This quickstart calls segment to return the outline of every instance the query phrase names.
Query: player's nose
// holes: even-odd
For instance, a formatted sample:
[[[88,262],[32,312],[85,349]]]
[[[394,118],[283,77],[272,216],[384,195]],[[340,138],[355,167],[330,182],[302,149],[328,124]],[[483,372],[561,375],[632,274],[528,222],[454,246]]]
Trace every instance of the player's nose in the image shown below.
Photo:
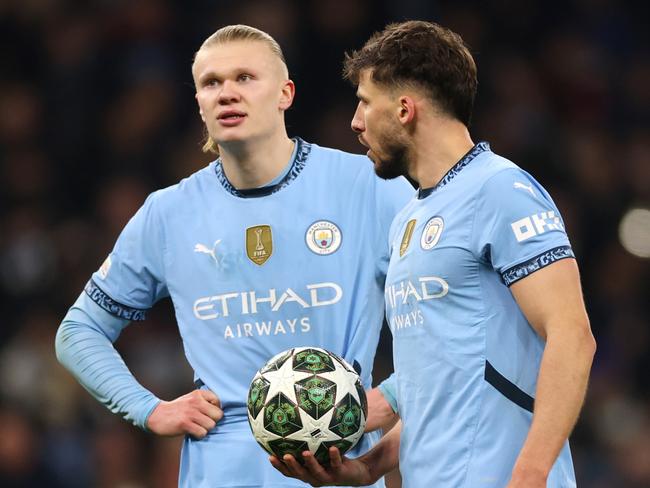
[[[240,95],[236,88],[236,83],[230,80],[226,80],[222,84],[218,99],[220,104],[225,104],[234,102],[239,101]]]
[[[362,133],[365,129],[365,124],[361,112],[360,107],[358,106],[352,119],[351,124],[351,128],[354,132],[358,133]]]

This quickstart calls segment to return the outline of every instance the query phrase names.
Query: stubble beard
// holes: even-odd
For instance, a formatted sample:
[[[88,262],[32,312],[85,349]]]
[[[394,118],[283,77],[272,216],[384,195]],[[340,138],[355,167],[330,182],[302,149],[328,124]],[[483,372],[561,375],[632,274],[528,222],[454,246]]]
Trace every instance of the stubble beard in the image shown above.
[[[383,153],[381,157],[374,153],[372,159],[373,159],[375,172],[380,178],[387,180],[394,179],[401,176],[407,176],[408,174],[409,148],[407,144],[394,136],[386,136],[382,147]]]

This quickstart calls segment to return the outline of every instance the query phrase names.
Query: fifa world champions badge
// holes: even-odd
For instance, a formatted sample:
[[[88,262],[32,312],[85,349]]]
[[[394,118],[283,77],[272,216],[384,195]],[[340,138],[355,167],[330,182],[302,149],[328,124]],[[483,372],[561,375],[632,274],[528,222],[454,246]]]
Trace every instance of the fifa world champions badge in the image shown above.
[[[416,223],[416,219],[408,220],[405,230],[400,246],[399,252],[400,258],[404,255],[410,244],[413,233]]]
[[[268,225],[260,225],[252,227],[246,229],[246,250],[248,258],[254,263],[261,266],[269,259],[272,254],[273,248],[271,227]]]
[[[337,251],[341,244],[342,237],[341,232],[337,225],[329,221],[321,220],[312,224],[308,229],[305,236],[305,240],[307,245],[311,251],[319,255],[328,255]]]

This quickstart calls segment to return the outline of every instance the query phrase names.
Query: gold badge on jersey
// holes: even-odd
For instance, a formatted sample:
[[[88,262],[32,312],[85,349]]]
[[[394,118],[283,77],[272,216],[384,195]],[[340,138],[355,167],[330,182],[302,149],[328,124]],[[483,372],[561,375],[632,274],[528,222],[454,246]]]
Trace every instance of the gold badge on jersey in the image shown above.
[[[248,258],[257,265],[262,265],[268,260],[272,253],[273,249],[271,227],[268,225],[260,225],[252,227],[246,229],[246,250]]]
[[[401,258],[404,255],[409,246],[413,233],[416,223],[416,219],[411,219],[413,220],[408,221],[401,243],[399,253]]]

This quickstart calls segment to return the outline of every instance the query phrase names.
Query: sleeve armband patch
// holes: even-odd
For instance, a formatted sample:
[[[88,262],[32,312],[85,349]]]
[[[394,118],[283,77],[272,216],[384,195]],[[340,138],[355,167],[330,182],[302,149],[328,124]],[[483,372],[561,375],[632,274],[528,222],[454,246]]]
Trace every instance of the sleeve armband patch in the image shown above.
[[[575,257],[573,252],[570,246],[560,246],[549,250],[520,264],[514,266],[503,272],[501,276],[503,281],[508,287],[523,278],[553,263],[562,259]]]
[[[116,317],[131,321],[141,321],[145,319],[145,310],[127,306],[116,301],[109,296],[102,290],[98,286],[91,278],[84,288],[85,293],[98,305],[107,312]]]

